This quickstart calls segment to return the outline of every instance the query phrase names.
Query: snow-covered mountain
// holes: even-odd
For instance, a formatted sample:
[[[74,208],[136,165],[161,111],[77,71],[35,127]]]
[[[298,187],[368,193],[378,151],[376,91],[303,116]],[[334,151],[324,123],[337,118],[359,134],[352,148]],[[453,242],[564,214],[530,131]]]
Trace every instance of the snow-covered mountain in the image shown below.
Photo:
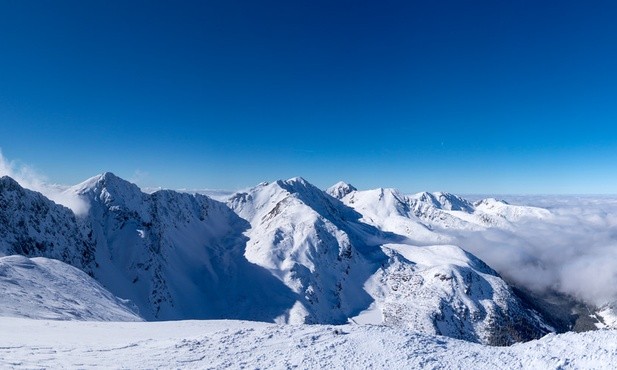
[[[267,269],[293,291],[296,296],[296,301],[284,321],[292,323],[344,323],[362,308],[370,304],[371,298],[364,290],[362,284],[370,276],[373,262],[385,258],[376,246],[382,241],[383,235],[379,230],[358,222],[359,214],[301,178],[294,178],[289,180],[263,183],[247,192],[237,194],[230,199],[229,204],[241,217],[248,220],[252,227],[247,233],[248,239],[245,255],[248,260]]]
[[[48,200],[40,194],[23,189],[11,179],[5,177],[0,184],[0,225],[2,253],[55,258],[86,271],[112,293],[135,304],[146,320],[233,318],[285,323],[341,324],[351,321],[392,325],[489,344],[507,344],[539,337],[550,330],[541,317],[525,306],[499,275],[475,257],[452,245],[454,238],[444,230],[475,230],[509,224],[525,217],[549,217],[540,211],[517,208],[498,202],[473,204],[459,197],[445,193],[424,193],[407,197],[392,189],[357,191],[351,184],[339,183],[324,192],[300,177],[261,184],[245,192],[236,193],[225,204],[202,195],[163,190],[147,194],[133,184],[106,172],[66,190],[66,194],[77,197],[87,205],[88,213],[76,217],[71,211]]]
[[[348,183],[341,181],[332,186],[326,190],[326,194],[327,193],[333,197],[340,200],[348,194],[357,190],[355,187]]]
[[[248,192],[235,195],[229,202],[231,208],[252,223],[245,255],[250,261],[268,269],[299,296],[287,319],[290,323],[342,323],[348,320],[381,324],[401,325],[412,329],[490,344],[506,344],[541,336],[550,330],[538,315],[526,308],[498,275],[476,258],[453,246],[420,247],[408,244],[410,238],[384,229],[384,224],[374,221],[397,217],[408,218],[415,214],[408,199],[389,189],[370,190],[372,215],[368,217],[373,225],[363,222],[367,217],[361,213],[367,209],[359,205],[370,197],[353,197],[359,192],[352,190],[343,196],[357,211],[300,178],[261,184]],[[338,196],[345,193],[336,189],[351,189],[340,182],[328,191]],[[425,226],[413,220],[414,227],[430,233]],[[450,204],[450,208],[472,205],[462,202]]]
[[[143,321],[127,301],[121,301],[105,289],[99,283],[82,271],[57,260],[40,257],[30,258],[19,255],[0,257],[0,290],[2,294],[0,301],[0,316],[63,320],[127,321]]]
[[[241,233],[250,226],[222,203],[198,194],[194,195],[163,190],[149,194],[143,193],[137,186],[107,172],[69,189],[89,204],[88,219],[90,242],[96,246],[97,267],[93,275],[118,296],[130,299],[139,307],[142,315],[149,320],[200,318],[236,318],[271,321],[282,313],[282,308],[290,302],[286,288],[264,270],[249,263],[243,256],[246,239]]]

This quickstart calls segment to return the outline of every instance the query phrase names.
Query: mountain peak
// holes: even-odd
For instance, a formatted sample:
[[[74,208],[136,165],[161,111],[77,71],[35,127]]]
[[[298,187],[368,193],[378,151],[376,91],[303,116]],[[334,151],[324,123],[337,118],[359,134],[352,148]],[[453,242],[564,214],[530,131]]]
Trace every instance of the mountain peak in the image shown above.
[[[287,180],[279,180],[274,183],[275,184],[282,189],[292,194],[299,194],[312,193],[316,191],[321,192],[323,191],[318,188],[303,178],[301,177],[294,177]]]
[[[340,181],[335,184],[326,190],[326,194],[327,193],[335,198],[340,199],[344,198],[347,195],[357,190],[354,186],[350,184],[343,181]]]
[[[131,205],[130,208],[139,208],[139,204],[145,195],[138,186],[128,181],[121,178],[110,172],[105,172],[70,188],[70,191],[78,195],[93,198],[98,198],[103,199],[106,204],[111,204],[128,206]]]
[[[421,192],[414,195],[410,197],[412,198],[422,202],[427,203],[435,207],[440,208],[441,208],[441,206],[435,195],[429,192]]]
[[[453,194],[446,192],[421,192],[410,197],[421,202],[427,203],[436,208],[444,210],[459,211],[464,211],[469,213],[473,212],[473,204],[465,199]]]
[[[482,199],[475,202],[473,206],[492,206],[500,204],[506,205],[510,205],[507,202],[502,200],[491,197],[483,199]]]
[[[103,173],[99,175],[98,175],[101,180],[106,181],[115,181],[122,180],[122,179],[113,173],[107,171]]]
[[[131,188],[131,192],[136,190],[141,192],[138,186],[132,183],[117,176],[111,172],[104,172],[104,173],[94,176],[79,184],[75,186],[79,193],[84,193],[90,190],[103,189],[107,189],[114,188],[112,189],[125,188]]]
[[[469,213],[473,212],[473,204],[465,199],[456,195],[450,193],[444,192],[437,192],[433,194],[438,200],[440,204],[442,209],[450,210],[455,211],[464,211]]]
[[[0,177],[0,190],[6,189],[7,190],[13,190],[22,188],[20,184],[14,179],[12,177],[8,176],[4,176]]]

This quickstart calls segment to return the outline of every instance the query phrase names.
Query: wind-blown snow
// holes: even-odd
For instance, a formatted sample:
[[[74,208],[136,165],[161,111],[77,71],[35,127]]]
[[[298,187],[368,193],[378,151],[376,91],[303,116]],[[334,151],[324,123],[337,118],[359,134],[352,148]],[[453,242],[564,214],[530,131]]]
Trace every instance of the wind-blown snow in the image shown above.
[[[389,326],[360,325],[329,326],[317,325],[282,325],[237,321],[191,321],[132,323],[69,322],[0,318],[0,332],[12,334],[0,336],[0,368],[116,368],[144,369],[161,368],[204,369],[250,368],[271,369],[441,369],[613,369],[617,359],[617,332],[612,330],[554,335],[549,335],[541,339],[506,347],[489,347],[439,336],[429,335]]]
[[[85,214],[88,210],[88,204],[71,193],[66,191],[67,186],[49,184],[44,176],[39,173],[29,166],[19,165],[6,159],[0,150],[0,177],[8,176],[14,179],[23,187],[35,191],[40,192],[53,201],[69,208],[78,216]]]

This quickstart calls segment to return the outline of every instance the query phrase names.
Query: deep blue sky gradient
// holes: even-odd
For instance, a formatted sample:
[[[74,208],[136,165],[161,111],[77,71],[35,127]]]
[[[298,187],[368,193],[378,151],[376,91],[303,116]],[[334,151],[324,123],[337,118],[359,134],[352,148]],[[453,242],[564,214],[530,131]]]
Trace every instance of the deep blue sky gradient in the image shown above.
[[[110,171],[143,185],[177,188],[243,188],[265,180],[302,176],[323,188],[343,178],[361,188],[388,186],[406,191],[437,190],[466,193],[617,193],[617,2],[611,1],[78,1],[0,1],[0,146],[5,156],[35,166],[57,183],[76,183],[99,172]]]

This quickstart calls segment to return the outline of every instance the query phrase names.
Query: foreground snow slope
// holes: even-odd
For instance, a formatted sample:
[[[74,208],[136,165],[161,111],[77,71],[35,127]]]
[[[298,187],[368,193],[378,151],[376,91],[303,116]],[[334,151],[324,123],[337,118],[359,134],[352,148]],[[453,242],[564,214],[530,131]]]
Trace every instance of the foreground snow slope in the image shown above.
[[[85,273],[73,267],[59,261],[41,257],[31,258],[15,255],[6,257],[0,257],[0,315],[5,316],[24,317],[41,319],[72,320],[123,321],[143,321],[125,302],[118,299],[106,290],[97,282]]]
[[[423,368],[473,369],[612,369],[617,359],[617,331],[605,330],[592,332],[549,335],[541,339],[508,347],[489,347],[449,338],[418,333],[387,326],[365,326],[282,325],[237,321],[194,321],[123,323],[48,321],[9,318],[0,318],[0,332],[13,334],[0,336],[0,368],[129,368],[134,369],[157,368],[209,369],[238,368],[285,369],[292,368],[363,369]]]

